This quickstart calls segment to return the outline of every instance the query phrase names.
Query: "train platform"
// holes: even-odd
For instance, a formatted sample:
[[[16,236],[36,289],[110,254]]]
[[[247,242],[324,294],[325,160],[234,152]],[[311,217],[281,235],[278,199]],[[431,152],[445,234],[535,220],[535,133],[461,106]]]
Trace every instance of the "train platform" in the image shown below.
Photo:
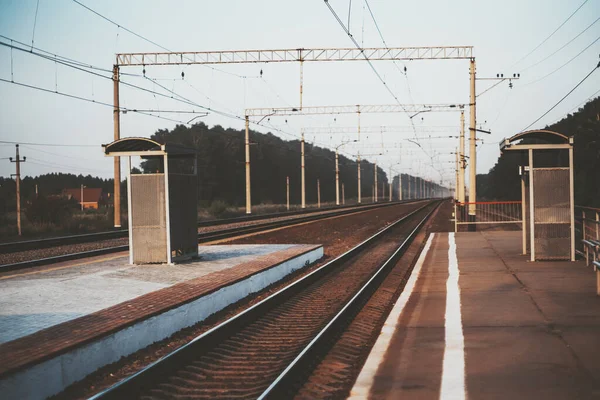
[[[582,262],[530,262],[521,254],[521,232],[466,232],[462,233],[435,233],[430,236],[403,293],[398,299],[354,385],[349,399],[447,399],[451,398],[492,399],[532,399],[600,398],[600,298],[596,294],[596,274]]]
[[[223,245],[199,246],[199,258],[184,263],[172,265],[129,265],[127,253],[68,262],[31,271],[15,271],[0,276],[0,392],[8,398],[43,398],[55,394],[99,368],[197,323],[252,293],[259,291],[295,271],[320,259],[324,255],[321,245],[278,245]]]

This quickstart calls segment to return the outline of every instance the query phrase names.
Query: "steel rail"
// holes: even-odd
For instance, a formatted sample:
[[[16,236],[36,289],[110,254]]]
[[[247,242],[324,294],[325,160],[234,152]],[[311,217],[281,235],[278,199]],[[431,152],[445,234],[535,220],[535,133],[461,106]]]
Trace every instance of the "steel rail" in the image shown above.
[[[212,241],[225,239],[266,230],[288,226],[329,218],[357,213],[374,209],[382,208],[402,204],[407,204],[412,201],[397,202],[374,204],[340,210],[323,214],[304,216],[286,220],[269,222],[202,233],[198,233],[198,243],[204,243]],[[0,272],[11,271],[78,259],[126,251],[129,249],[129,245],[116,246],[44,258],[0,265]],[[417,200],[411,202],[421,201],[423,200]]]
[[[404,253],[420,229],[439,205],[439,202],[417,225],[393,253],[384,263],[344,306],[309,343],[288,366],[258,398],[260,400],[271,398],[278,398],[285,386],[290,386],[291,382],[297,379],[304,374],[307,369],[308,362],[314,361],[319,351],[319,345],[325,343],[341,329],[345,328],[349,324],[348,317],[362,308],[362,300],[368,300],[377,289],[382,281],[397,261]]]
[[[361,252],[367,247],[393,228],[406,221],[434,202],[428,203],[411,212],[382,229],[356,246],[336,258],[257,303],[193,339],[189,342],[130,376],[91,397],[89,400],[130,398],[140,391],[144,386],[144,382],[152,382],[157,378],[166,374],[179,363],[192,356],[196,349],[208,349],[212,348],[225,337],[229,337],[241,328],[320,279],[331,271]],[[381,275],[406,247],[410,240],[406,239],[399,247],[376,272],[377,276]],[[431,215],[432,211],[426,216],[409,235],[410,239],[414,238],[414,234]],[[267,390],[271,392],[284,378],[282,373],[277,379]],[[303,350],[301,356],[309,353],[317,339],[311,341],[308,349]],[[288,374],[295,366],[288,366],[283,373]],[[374,277],[370,277],[366,285],[370,286],[374,281]],[[354,295],[350,301],[354,304],[358,295]],[[365,294],[364,285],[358,292]],[[349,306],[345,305],[341,311],[347,310]],[[321,330],[318,337],[324,337]],[[295,365],[299,365],[295,357]],[[331,321],[327,326],[332,326]]]
[[[62,245],[87,243],[96,241],[123,238],[128,238],[128,229],[121,229],[120,230],[83,234],[62,236],[40,239],[0,243],[0,254],[6,254],[21,251],[46,248]],[[358,204],[342,207],[338,206],[324,207],[320,209],[316,208],[306,209],[298,211],[283,212],[239,217],[201,221],[198,224],[199,227],[208,227],[236,223],[257,221],[265,219],[276,218],[337,210],[356,209],[373,207],[373,204]],[[400,204],[407,201],[396,201],[389,204]]]

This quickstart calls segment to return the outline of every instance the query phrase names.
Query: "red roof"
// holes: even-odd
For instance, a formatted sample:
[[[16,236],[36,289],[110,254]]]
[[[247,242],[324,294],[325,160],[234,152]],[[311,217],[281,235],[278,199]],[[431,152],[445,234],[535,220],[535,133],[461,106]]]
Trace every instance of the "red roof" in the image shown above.
[[[102,198],[102,188],[83,188],[83,202],[99,202]],[[68,196],[74,198],[77,202],[81,203],[81,194],[82,192],[81,188],[76,188],[72,189],[64,189],[63,193]]]

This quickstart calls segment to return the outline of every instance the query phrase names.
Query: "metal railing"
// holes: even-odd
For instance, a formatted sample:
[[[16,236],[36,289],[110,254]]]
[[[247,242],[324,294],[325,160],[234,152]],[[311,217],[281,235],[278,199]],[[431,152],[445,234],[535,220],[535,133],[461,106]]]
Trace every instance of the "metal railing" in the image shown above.
[[[600,242],[600,209],[591,207],[575,206],[575,225],[576,247],[576,251],[580,256],[585,256],[585,250],[583,241],[593,241]]]
[[[522,201],[491,201],[489,202],[455,202],[454,208],[455,224],[455,232],[458,232],[459,225],[472,225],[487,224],[491,225],[504,224],[523,224],[522,205]],[[475,214],[470,216],[469,209],[475,205]]]

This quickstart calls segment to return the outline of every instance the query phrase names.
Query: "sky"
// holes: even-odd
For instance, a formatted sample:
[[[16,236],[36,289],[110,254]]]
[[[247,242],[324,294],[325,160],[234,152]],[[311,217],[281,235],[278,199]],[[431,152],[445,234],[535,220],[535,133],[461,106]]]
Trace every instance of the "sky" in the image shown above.
[[[355,46],[324,1],[164,1],[68,0],[0,0],[0,151],[0,177],[14,173],[14,165],[6,158],[15,155],[14,141],[21,143],[21,156],[26,156],[22,177],[57,172],[112,177],[112,160],[103,156],[101,145],[113,141],[113,84],[109,77],[117,53],[144,52],[318,48],[351,48]],[[361,47],[445,46],[473,46],[477,65],[477,126],[492,133],[478,133],[477,173],[485,173],[494,165],[499,154],[498,142],[527,128],[542,128],[560,119],[600,93],[600,73],[598,69],[552,111],[531,126],[598,65],[600,49],[600,0],[507,0],[500,3],[487,0],[429,1],[411,2],[392,0],[332,0],[328,2]],[[138,88],[120,84],[121,107],[149,111],[153,116],[130,112],[121,115],[121,137],[149,137],[159,129],[172,129],[177,123],[198,122],[243,130],[244,109],[262,107],[293,107],[299,104],[300,63],[155,66],[121,68],[121,80]],[[360,115],[361,137],[354,130],[360,124],[357,114],[269,117],[251,128],[263,132],[272,132],[286,140],[297,139],[304,127],[307,141],[328,148],[339,147],[342,153],[353,159],[358,154],[388,171],[411,173],[452,187],[460,121],[459,112],[409,114],[404,112]],[[469,104],[469,60],[414,60],[410,61],[372,61],[376,74],[366,61],[303,63],[303,106],[414,104]],[[99,68],[78,70],[56,62],[54,54]],[[511,89],[507,80],[488,90],[497,74],[521,74]],[[229,114],[210,112],[204,117],[198,105]],[[172,100],[172,93],[187,99],[188,103]],[[44,88],[47,92],[25,87],[20,84]],[[44,50],[49,58],[35,56]]]

